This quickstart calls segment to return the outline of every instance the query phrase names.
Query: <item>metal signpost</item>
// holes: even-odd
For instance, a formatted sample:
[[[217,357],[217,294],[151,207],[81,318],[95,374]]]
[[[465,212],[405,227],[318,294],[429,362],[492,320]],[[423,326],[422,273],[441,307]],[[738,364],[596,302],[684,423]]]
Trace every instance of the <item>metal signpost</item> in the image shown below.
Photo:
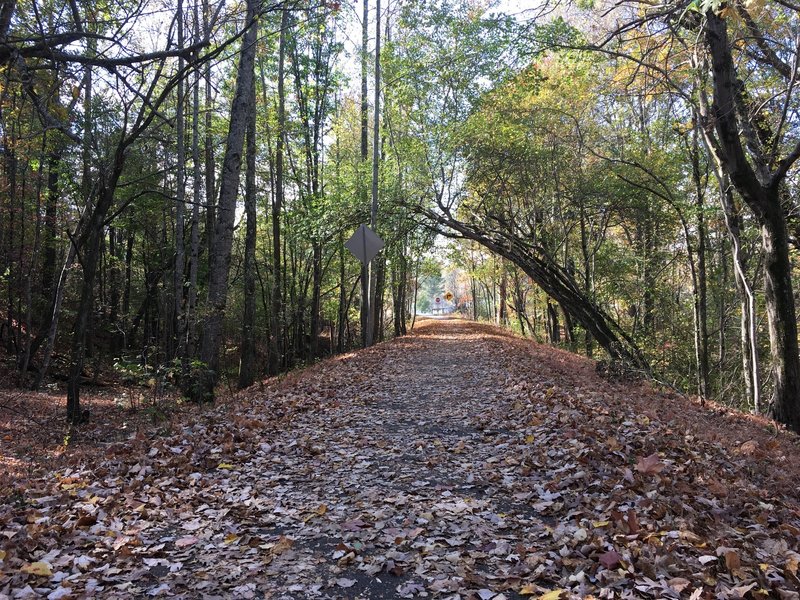
[[[384,246],[384,241],[370,228],[362,224],[350,238],[345,243],[345,247],[366,267]],[[368,324],[374,323],[373,307],[369,300],[369,295],[361,300],[365,305],[367,309],[368,319]],[[367,340],[370,339],[368,335]]]
[[[384,246],[383,240],[373,231],[367,226],[362,224],[348,240],[345,245],[357,259],[366,265],[371,261]]]

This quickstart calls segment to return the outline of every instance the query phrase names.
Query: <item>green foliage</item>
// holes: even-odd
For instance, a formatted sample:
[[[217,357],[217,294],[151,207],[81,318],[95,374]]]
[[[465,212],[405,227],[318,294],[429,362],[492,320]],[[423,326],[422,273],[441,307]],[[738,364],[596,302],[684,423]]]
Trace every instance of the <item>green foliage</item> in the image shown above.
[[[179,383],[181,391],[190,402],[201,404],[213,401],[215,396],[214,391],[214,382],[216,379],[215,373],[204,363],[198,360],[194,360],[189,363],[189,367],[186,373],[181,374]]]

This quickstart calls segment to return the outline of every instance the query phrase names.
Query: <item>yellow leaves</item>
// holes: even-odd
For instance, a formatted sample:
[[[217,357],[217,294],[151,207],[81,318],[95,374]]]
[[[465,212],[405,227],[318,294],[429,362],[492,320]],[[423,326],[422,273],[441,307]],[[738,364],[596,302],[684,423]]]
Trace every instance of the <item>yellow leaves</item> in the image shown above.
[[[75,477],[67,477],[60,480],[58,486],[67,491],[71,491],[81,489],[86,487],[87,483],[79,478]]]
[[[6,556],[7,556],[7,552],[4,550],[0,550],[0,562],[3,562]]]
[[[21,566],[20,572],[31,575],[43,577],[49,577],[53,575],[51,565],[46,562],[40,561]]]
[[[527,444],[531,444],[534,443],[535,439],[535,436],[532,434],[528,434],[530,435],[526,436],[525,441]]]
[[[561,589],[557,589],[546,592],[545,594],[537,596],[536,600],[556,600],[560,599],[565,590]],[[532,596],[540,594],[541,588],[534,584],[527,584],[521,588],[518,593],[524,596]]]
[[[328,509],[327,505],[323,503],[319,505],[315,511],[314,511],[304,519],[306,523],[314,518],[322,516],[326,514]]]
[[[227,534],[222,542],[226,545],[230,545],[238,541],[241,538],[237,535],[232,533]]]
[[[793,556],[787,560],[786,564],[784,568],[785,571],[790,573],[797,578],[798,567],[800,563],[797,556]]]
[[[221,470],[230,470],[234,469],[235,465],[225,462],[220,462],[217,468]]]

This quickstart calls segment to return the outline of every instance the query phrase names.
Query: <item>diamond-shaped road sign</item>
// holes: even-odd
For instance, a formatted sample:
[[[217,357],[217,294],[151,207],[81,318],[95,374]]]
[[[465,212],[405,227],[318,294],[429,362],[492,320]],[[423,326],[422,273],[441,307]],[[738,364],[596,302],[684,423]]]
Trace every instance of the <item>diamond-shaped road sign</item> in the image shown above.
[[[367,226],[362,224],[345,244],[349,251],[364,264],[368,264],[384,246],[384,241],[374,232]]]

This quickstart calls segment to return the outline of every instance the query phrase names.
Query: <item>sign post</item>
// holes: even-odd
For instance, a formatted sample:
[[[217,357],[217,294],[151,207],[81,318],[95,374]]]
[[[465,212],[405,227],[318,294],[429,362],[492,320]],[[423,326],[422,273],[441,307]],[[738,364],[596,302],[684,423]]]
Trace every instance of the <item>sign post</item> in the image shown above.
[[[384,246],[384,241],[370,228],[362,224],[345,243],[345,247],[366,267]],[[368,318],[367,323],[374,323],[373,307],[370,302],[368,295],[361,299],[367,309]],[[367,345],[371,345],[370,331],[367,331]]]

